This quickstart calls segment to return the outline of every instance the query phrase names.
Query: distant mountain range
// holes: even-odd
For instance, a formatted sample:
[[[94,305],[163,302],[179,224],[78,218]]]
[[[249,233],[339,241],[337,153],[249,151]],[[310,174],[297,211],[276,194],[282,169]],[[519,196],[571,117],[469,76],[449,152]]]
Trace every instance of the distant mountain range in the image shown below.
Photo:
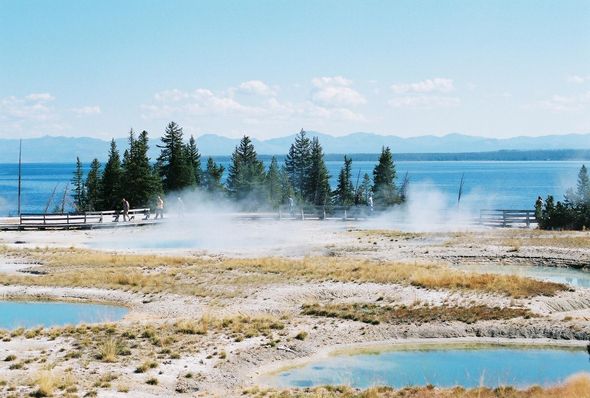
[[[488,152],[507,150],[519,151],[558,150],[564,149],[581,150],[590,150],[590,134],[551,135],[534,137],[517,137],[501,139],[471,136],[459,134],[450,134],[443,136],[422,136],[406,138],[395,136],[388,136],[361,132],[338,137],[316,132],[309,132],[309,136],[318,136],[326,154],[372,154],[380,152],[382,146],[389,146],[395,154],[433,154]],[[46,137],[23,139],[23,162],[65,163],[74,161],[77,155],[84,163],[96,158],[102,161],[106,158],[110,141],[86,137]],[[206,134],[196,139],[201,154],[215,156],[230,155],[240,140],[212,134]],[[257,151],[261,155],[285,155],[296,135],[264,140],[252,139]],[[0,163],[13,163],[18,161],[18,139],[0,139]],[[156,146],[157,141],[153,140],[150,150],[150,157],[154,160],[158,155],[160,150]],[[122,153],[127,145],[127,138],[117,139],[118,147]]]

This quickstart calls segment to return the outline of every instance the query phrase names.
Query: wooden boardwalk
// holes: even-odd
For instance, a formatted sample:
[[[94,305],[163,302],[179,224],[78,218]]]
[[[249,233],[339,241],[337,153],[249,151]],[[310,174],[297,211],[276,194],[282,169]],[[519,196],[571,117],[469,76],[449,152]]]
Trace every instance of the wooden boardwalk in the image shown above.
[[[89,212],[81,214],[62,214],[58,213],[38,214],[22,214],[18,217],[7,218],[2,220],[0,224],[0,231],[49,230],[64,230],[83,229],[112,228],[151,225],[161,221],[153,219],[149,209],[143,208],[141,209],[133,209],[128,212],[129,217],[129,221],[122,221],[123,214],[117,211]]]
[[[0,220],[0,231],[49,230],[64,230],[132,227],[152,225],[165,222],[169,219],[170,215],[163,219],[156,220],[150,210],[146,208],[129,210],[130,221],[122,221],[122,214],[117,211],[89,212],[82,214],[23,214],[19,217],[11,217]],[[310,206],[296,209],[281,208],[274,211],[257,211],[220,214],[220,217],[227,217],[238,220],[321,220],[344,221],[360,221],[382,215],[387,211],[383,209],[376,209],[372,210],[366,206],[334,207],[316,207]],[[515,228],[530,228],[538,225],[533,210],[509,210],[497,209],[489,210],[485,209],[480,211],[479,218],[472,220],[472,224],[492,227]],[[183,217],[174,213],[171,218]]]

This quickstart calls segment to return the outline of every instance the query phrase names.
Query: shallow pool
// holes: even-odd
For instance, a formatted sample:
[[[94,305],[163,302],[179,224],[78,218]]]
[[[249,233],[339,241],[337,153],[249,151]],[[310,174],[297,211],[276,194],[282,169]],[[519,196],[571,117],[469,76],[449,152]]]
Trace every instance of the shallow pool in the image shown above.
[[[16,301],[0,301],[0,329],[12,329],[20,327],[29,328],[39,326],[47,327],[54,326],[61,326],[71,324],[107,322],[120,320],[128,313],[128,309],[124,307],[110,305],[60,302]]]
[[[510,385],[522,387],[536,384],[543,385],[555,384],[576,373],[590,371],[590,364],[586,350],[537,348],[529,349],[498,347],[478,349],[457,348],[449,349],[399,350],[368,354],[344,355],[334,356],[262,378],[264,383],[277,387],[307,387],[321,385],[338,385],[342,384],[360,388],[365,388],[377,385],[385,385],[398,388],[411,385],[424,385],[431,384],[442,387],[449,387],[457,385],[468,387]]]
[[[590,272],[573,268],[559,267],[536,266],[518,265],[500,265],[491,263],[483,265],[467,265],[455,266],[458,268],[464,270],[483,273],[492,273],[518,275],[548,281],[566,284],[576,287],[581,287],[590,288]]]

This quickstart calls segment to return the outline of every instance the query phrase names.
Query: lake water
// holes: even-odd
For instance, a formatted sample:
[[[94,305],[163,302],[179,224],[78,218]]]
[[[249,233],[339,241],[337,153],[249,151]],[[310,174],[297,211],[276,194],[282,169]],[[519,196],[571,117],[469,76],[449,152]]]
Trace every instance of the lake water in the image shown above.
[[[418,386],[431,384],[442,387],[451,387],[457,385],[466,387],[510,385],[521,387],[533,385],[549,385],[561,382],[572,374],[590,371],[590,364],[586,350],[547,349],[535,348],[528,349],[497,347],[493,348],[487,347],[483,349],[440,349],[387,351],[376,354],[342,355],[330,357],[304,366],[287,370],[263,380],[264,383],[280,388],[295,387],[308,387],[322,385],[347,385],[359,388],[366,388],[377,385],[385,385],[397,388],[413,385]]]
[[[69,325],[76,325],[82,323],[93,323],[117,321],[123,318],[128,312],[127,308],[118,306],[98,304],[73,303],[59,302],[15,301],[0,301],[0,329],[12,329],[20,327],[30,328],[40,326],[47,327]]]
[[[396,163],[399,181],[407,172],[411,186],[418,187],[425,184],[445,195],[449,202],[456,201],[461,177],[464,172],[464,192],[466,199],[471,195],[483,207],[493,207],[511,209],[532,209],[537,195],[545,196],[551,194],[561,199],[567,188],[575,185],[578,171],[583,162],[578,161],[400,161]],[[60,202],[65,186],[71,180],[74,164],[23,164],[22,198],[22,212],[44,212],[53,189],[57,188],[54,203],[47,208],[52,212],[55,202]],[[18,164],[0,164],[0,215],[15,214],[17,207],[17,186]],[[371,161],[353,161],[353,184],[356,185],[359,174],[361,180],[364,173],[371,175],[375,162]],[[331,184],[334,189],[339,171],[342,166],[342,161],[328,161],[327,165],[331,178]],[[221,162],[228,169],[228,162],[225,157]]]

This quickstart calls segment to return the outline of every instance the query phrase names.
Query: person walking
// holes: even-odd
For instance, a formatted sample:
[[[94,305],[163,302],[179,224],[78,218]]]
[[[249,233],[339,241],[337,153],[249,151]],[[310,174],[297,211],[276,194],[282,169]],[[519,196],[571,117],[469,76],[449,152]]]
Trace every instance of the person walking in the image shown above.
[[[159,196],[157,197],[156,206],[156,212],[155,219],[161,218],[162,219],[163,219],[164,207],[164,203],[163,199]]]
[[[184,202],[180,196],[178,196],[177,199],[177,207],[178,215],[180,216],[184,216],[185,208]]]
[[[544,202],[541,196],[538,196],[538,197],[535,203],[535,217],[537,221],[540,221],[543,217],[543,210]]]
[[[130,205],[128,201],[124,198],[123,198],[121,202],[122,204],[122,209],[123,221],[129,221],[129,215]]]
[[[373,201],[373,197],[372,193],[370,193],[368,198],[367,203],[370,208],[370,212],[373,213],[374,205]]]
[[[290,195],[288,199],[289,212],[290,216],[293,216],[294,214],[294,201],[292,197]]]

